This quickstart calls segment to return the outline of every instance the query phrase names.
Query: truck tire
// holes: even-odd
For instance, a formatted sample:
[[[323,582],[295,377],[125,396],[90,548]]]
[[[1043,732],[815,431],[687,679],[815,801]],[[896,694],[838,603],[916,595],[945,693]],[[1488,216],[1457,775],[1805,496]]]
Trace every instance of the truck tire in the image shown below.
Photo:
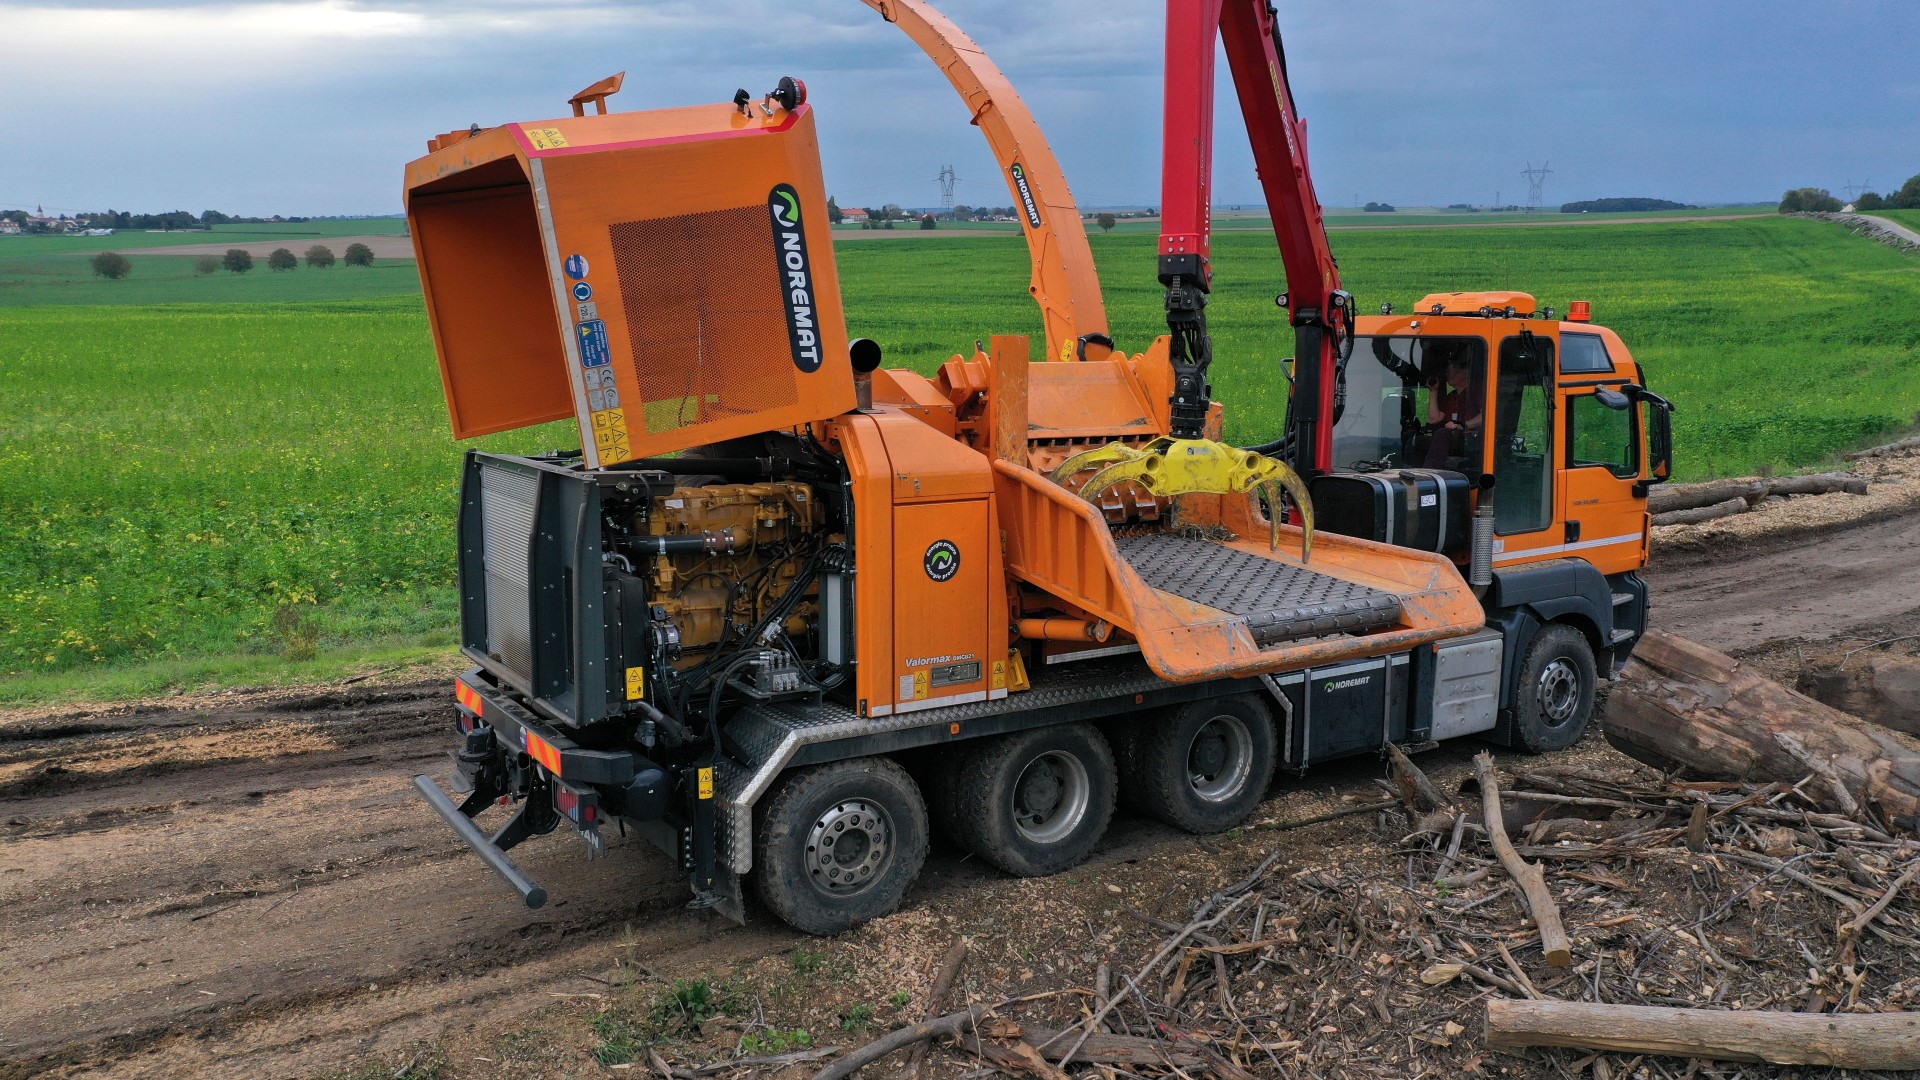
[[[1121,762],[1121,777],[1131,804],[1160,821],[1192,833],[1215,833],[1236,827],[1254,812],[1266,791],[1275,765],[1275,733],[1270,715],[1262,703],[1246,695],[1189,702],[1161,714],[1140,718],[1127,742],[1128,752]]]
[[[756,808],[754,863],[757,889],[764,904],[787,924],[809,934],[833,935],[893,911],[922,867],[928,848],[928,819],[920,791],[906,771],[890,759],[872,756],[791,770]]]
[[[1104,835],[1113,815],[1117,778],[1113,754],[1102,734],[1089,723],[1056,724],[981,741],[967,749],[952,767],[946,822],[956,842],[990,864],[1015,876],[1034,877],[1059,873],[1086,860]]]
[[[1541,628],[1528,647],[1515,691],[1513,734],[1513,746],[1531,754],[1564,749],[1577,743],[1590,725],[1596,689],[1596,667],[1590,644],[1583,632],[1564,624],[1549,624]]]

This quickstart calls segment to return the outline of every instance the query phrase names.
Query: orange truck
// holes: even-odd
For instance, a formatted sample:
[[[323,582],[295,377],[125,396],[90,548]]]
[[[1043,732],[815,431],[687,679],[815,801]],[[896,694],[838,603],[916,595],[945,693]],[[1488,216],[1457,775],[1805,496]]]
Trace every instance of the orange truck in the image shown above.
[[[926,375],[885,369],[878,345],[848,335],[826,212],[814,112],[798,79],[716,104],[625,114],[606,110],[617,76],[575,96],[571,117],[441,134],[406,172],[406,204],[456,438],[572,418],[581,449],[533,457],[468,453],[459,510],[461,637],[473,668],[458,679],[457,804],[428,776],[415,787],[531,906],[546,898],[505,852],[563,826],[600,853],[609,830],[638,832],[680,862],[696,904],[742,919],[747,881],[776,916],[807,932],[834,933],[893,909],[921,867],[934,828],[1006,873],[1051,875],[1088,857],[1120,803],[1194,833],[1231,829],[1252,814],[1278,770],[1475,734],[1535,752],[1570,746],[1588,726],[1597,683],[1623,664],[1646,623],[1647,488],[1671,472],[1667,412],[1621,340],[1576,306],[1562,321],[1521,293],[1443,294],[1360,318],[1326,247],[1271,15],[1260,0],[1169,4],[1167,213],[1159,258],[1170,332],[1131,355],[1115,347],[1076,208],[1025,107],[976,45],[919,0],[867,0],[935,56],[976,112],[1023,217],[1047,339],[997,336]],[[1208,385],[1206,186],[1214,41],[1225,39],[1288,268],[1284,309],[1298,355],[1286,438],[1264,447],[1227,447]]]

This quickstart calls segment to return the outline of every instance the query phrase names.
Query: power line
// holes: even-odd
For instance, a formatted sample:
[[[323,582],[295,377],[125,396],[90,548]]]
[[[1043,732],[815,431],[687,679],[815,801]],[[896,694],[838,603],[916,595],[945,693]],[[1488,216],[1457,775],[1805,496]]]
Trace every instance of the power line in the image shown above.
[[[943,214],[949,218],[953,216],[955,207],[954,188],[958,179],[953,166],[949,164],[942,167],[936,179],[941,188],[942,199],[941,206]]]
[[[1542,165],[1536,169],[1530,162],[1521,175],[1528,181],[1528,193],[1527,210],[1539,210],[1544,202],[1543,188],[1546,178],[1551,174],[1550,163],[1543,161]]]

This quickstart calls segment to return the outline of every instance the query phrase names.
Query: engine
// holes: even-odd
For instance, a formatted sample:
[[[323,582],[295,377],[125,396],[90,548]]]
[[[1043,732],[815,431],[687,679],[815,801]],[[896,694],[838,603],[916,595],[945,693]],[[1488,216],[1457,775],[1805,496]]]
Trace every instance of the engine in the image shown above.
[[[846,538],[812,484],[795,478],[733,484],[713,477],[634,472],[610,484],[603,480],[603,533],[627,663],[647,669],[645,700],[696,735],[720,712],[724,697],[767,699],[825,692],[843,680],[842,649],[826,641],[822,629],[822,595],[838,596],[850,559]]]
[[[699,544],[638,544],[641,560],[635,570],[647,578],[657,620],[670,624],[679,655],[672,662],[685,668],[723,644],[730,634],[745,633],[793,587],[808,553],[817,545],[815,504],[811,487],[798,481],[680,487],[647,501],[630,524],[631,535],[660,540],[697,540]],[[812,599],[797,599],[768,631],[797,642],[811,634],[819,605]]]

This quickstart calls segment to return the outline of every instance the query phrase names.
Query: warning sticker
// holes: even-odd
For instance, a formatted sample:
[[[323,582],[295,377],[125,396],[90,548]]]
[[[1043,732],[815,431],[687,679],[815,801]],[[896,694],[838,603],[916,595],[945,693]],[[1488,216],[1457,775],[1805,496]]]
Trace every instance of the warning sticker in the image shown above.
[[[628,667],[625,672],[625,695],[627,700],[638,700],[644,695],[644,670],[641,666]]]
[[[567,139],[558,129],[552,128],[525,128],[525,133],[536,149],[547,150],[569,147]]]
[[[599,458],[602,462],[624,460],[631,456],[630,443],[624,411],[619,407],[591,412],[593,438]]]
[[[1006,661],[996,661],[992,663],[990,688],[994,690],[1006,690],[1007,684]]]
[[[928,696],[930,685],[929,671],[923,670],[914,673],[913,677],[914,699],[922,699]]]
[[[601,367],[610,363],[610,353],[605,324],[602,320],[595,319],[579,323],[576,329],[579,342],[581,365],[587,368]]]

